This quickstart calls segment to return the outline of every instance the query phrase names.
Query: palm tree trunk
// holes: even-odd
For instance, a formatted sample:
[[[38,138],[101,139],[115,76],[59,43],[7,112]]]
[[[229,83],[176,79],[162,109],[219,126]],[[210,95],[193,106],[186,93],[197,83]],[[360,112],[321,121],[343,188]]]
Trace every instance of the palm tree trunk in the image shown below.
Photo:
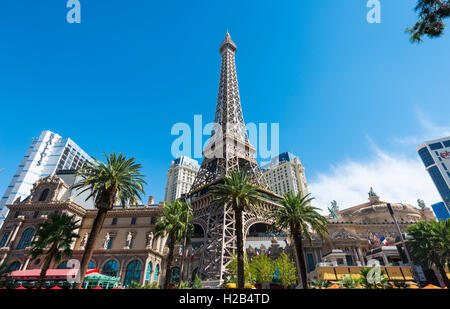
[[[168,256],[166,268],[166,273],[165,278],[164,289],[168,289],[170,283],[171,277],[171,266],[173,259],[175,244],[175,235],[171,234],[170,237],[169,253]]]
[[[37,289],[40,289],[43,285],[47,271],[53,258],[55,248],[55,244],[53,244],[48,253],[46,257],[43,265],[41,269],[40,277],[37,285]]]
[[[80,267],[80,281],[76,283],[73,288],[76,289],[80,289],[82,284],[92,256],[94,250],[95,244],[102,227],[107,214],[108,210],[104,209],[99,209],[98,211],[91,230],[82,259]]]
[[[244,262],[244,251],[243,236],[242,215],[242,211],[240,210],[235,210],[235,218],[237,242],[237,280],[238,278],[237,287],[239,289],[243,289],[245,285]]]
[[[446,288],[450,288],[450,282],[449,278],[448,278],[444,268],[438,257],[433,260],[435,260],[434,263],[436,266],[444,282],[444,284],[448,287]]]
[[[302,236],[300,232],[298,231],[294,231],[293,235],[295,246],[295,247],[297,258],[298,265],[297,266],[300,270],[301,281],[302,283],[303,289],[308,289],[307,275],[305,263],[305,258],[303,252]]]

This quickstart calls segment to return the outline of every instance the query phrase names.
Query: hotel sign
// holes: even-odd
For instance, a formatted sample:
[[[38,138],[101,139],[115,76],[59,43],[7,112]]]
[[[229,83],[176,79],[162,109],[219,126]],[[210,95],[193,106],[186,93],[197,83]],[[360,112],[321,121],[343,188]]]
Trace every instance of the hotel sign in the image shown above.
[[[52,141],[54,137],[54,134],[52,133],[49,138],[44,148],[40,154],[40,158],[36,165],[39,166],[41,165],[42,161],[46,156],[47,155],[46,151],[47,151],[50,145],[52,145]]]
[[[450,152],[448,151],[443,151],[438,155],[443,159],[450,159]]]

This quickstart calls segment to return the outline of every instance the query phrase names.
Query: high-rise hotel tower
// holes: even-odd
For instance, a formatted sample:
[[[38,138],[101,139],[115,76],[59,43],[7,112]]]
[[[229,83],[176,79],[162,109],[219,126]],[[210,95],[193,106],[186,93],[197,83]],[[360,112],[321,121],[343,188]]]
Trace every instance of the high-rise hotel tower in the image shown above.
[[[447,208],[450,207],[450,137],[449,137],[428,141],[418,147],[417,151],[423,162],[427,171],[428,171]]]
[[[63,170],[78,169],[91,157],[69,138],[64,138],[57,134],[48,130],[44,130],[39,137],[33,139],[24,156],[5,193],[1,199],[0,204],[0,227],[8,212],[6,205],[12,204],[18,197],[22,200],[28,196],[34,183],[40,178],[54,174],[58,170]]]

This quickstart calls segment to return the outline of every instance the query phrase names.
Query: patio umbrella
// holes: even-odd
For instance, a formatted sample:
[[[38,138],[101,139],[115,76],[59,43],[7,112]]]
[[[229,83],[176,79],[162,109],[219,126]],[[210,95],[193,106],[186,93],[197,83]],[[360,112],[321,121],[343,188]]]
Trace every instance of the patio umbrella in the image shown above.
[[[428,286],[423,287],[423,289],[442,289],[440,287],[430,284],[426,285]]]
[[[123,289],[120,287],[113,287],[115,288],[111,288],[114,289]]]
[[[326,289],[338,289],[341,287],[337,284],[334,284],[329,287]]]
[[[55,286],[51,288],[49,289],[63,289],[61,287]]]
[[[104,289],[102,287],[98,286],[95,287],[91,289]]]
[[[22,287],[24,286],[20,286],[14,289],[28,289],[24,287]]]

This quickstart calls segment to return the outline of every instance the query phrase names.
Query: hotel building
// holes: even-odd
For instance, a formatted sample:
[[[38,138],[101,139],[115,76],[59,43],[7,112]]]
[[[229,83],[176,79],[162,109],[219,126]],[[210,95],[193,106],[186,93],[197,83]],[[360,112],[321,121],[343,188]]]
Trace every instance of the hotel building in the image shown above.
[[[450,137],[449,137],[428,141],[418,147],[417,151],[422,160],[436,187],[447,207],[450,207]]]
[[[84,162],[90,158],[88,154],[84,151],[73,141],[69,138],[64,138],[57,134],[44,129],[39,138],[34,138],[28,148],[0,202],[0,227],[8,213],[8,208],[4,207],[8,204],[12,204],[17,198],[23,199],[30,195],[33,184],[42,177],[53,175],[58,170],[62,170],[77,169],[83,166]]]
[[[289,152],[285,152],[272,159],[271,162],[262,167],[263,173],[272,191],[280,195],[290,192],[297,194],[300,190],[306,195],[308,192],[307,184],[305,174],[305,169],[302,165],[298,156],[296,156]]]
[[[167,181],[165,189],[165,196],[164,201],[168,202],[172,202],[188,192],[191,188],[200,167],[197,161],[186,156],[182,156],[174,160],[171,164],[169,169],[167,173]]]

